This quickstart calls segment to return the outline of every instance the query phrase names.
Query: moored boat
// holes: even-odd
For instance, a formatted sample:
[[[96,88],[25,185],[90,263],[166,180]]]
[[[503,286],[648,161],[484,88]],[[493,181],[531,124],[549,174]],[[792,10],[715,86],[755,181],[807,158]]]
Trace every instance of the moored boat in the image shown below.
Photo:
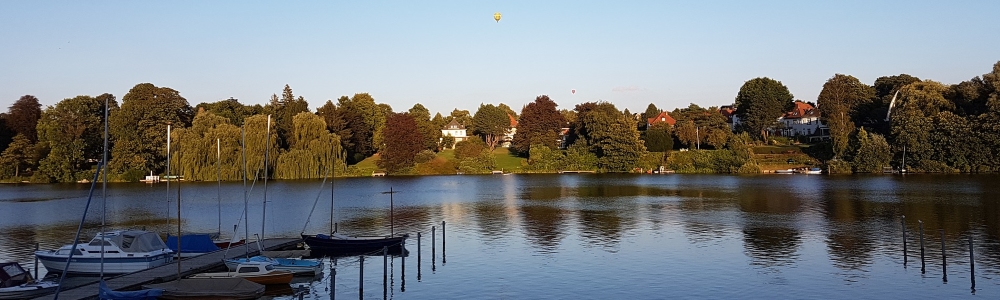
[[[178,280],[156,284],[143,285],[144,288],[151,289],[158,289],[162,290],[162,295],[158,298],[162,299],[207,300],[211,299],[216,300],[233,300],[256,299],[262,296],[265,290],[265,286],[248,280],[243,278],[187,278]]]
[[[0,299],[24,299],[44,295],[55,291],[58,283],[44,281],[38,282],[25,270],[16,262],[0,263]]]
[[[68,270],[64,270],[67,266],[66,262],[73,250],[73,244],[66,245],[54,250],[39,250],[34,253],[49,272],[62,273],[96,275],[100,274],[102,265],[102,243],[103,245],[103,269],[105,274],[121,274],[134,272],[163,265],[172,261],[173,253],[156,233],[138,230],[99,232],[89,243],[77,245]]]
[[[292,272],[275,269],[272,263],[266,262],[249,261],[241,264],[237,266],[236,271],[226,272],[206,273],[202,273],[194,275],[188,278],[243,278],[259,284],[267,285],[276,284],[289,284],[293,277]]]
[[[381,236],[349,236],[337,233],[330,235],[321,234],[311,235],[301,235],[304,241],[310,248],[314,254],[320,254],[330,256],[344,256],[357,255],[377,252],[387,248],[389,252],[396,253],[403,253],[403,245],[408,235],[404,234]]]
[[[273,258],[262,256],[254,256],[249,258],[234,258],[225,260],[226,265],[230,271],[237,271],[239,265],[248,262],[267,262],[272,264],[275,270],[281,270],[290,272],[296,275],[313,275],[319,273],[321,269],[321,263],[318,261],[299,259],[285,258]]]

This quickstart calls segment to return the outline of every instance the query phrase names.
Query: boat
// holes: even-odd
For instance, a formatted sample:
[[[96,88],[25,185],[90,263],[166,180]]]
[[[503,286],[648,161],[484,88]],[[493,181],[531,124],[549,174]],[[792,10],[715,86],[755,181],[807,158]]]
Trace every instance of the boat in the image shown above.
[[[787,169],[783,170],[775,170],[774,173],[777,174],[791,174],[795,173],[795,170],[793,169]]]
[[[305,230],[308,225],[308,220],[311,216],[311,212],[301,234],[300,235],[314,255],[331,256],[331,257],[363,255],[376,253],[385,249],[392,253],[396,253],[405,254],[406,252],[403,246],[409,234],[394,234],[393,200],[392,195],[395,193],[390,186],[390,191],[383,193],[390,194],[390,234],[381,236],[351,236],[338,233],[332,227],[329,235],[323,234],[308,235],[304,234]],[[334,205],[334,186],[331,179],[331,228],[334,223],[333,217]],[[315,200],[318,201],[319,197]]]
[[[822,169],[820,168],[810,168],[803,171],[804,174],[814,174],[812,175],[818,174],[822,174]]]
[[[268,262],[250,261],[242,263],[237,266],[236,271],[208,273],[202,273],[191,276],[188,278],[203,278],[207,279],[226,278],[243,278],[259,284],[267,285],[278,284],[289,284],[293,278],[293,274],[290,271],[276,270],[272,264]]]
[[[35,255],[49,272],[94,275],[99,275],[101,271],[102,255],[103,253],[103,270],[105,274],[125,274],[163,265],[172,262],[173,253],[156,233],[139,230],[120,230],[98,233],[89,243],[76,245],[71,244],[63,246],[55,250],[36,250]],[[72,262],[65,271],[67,259],[73,252]]]
[[[32,298],[54,292],[58,285],[57,283],[46,281],[35,281],[31,274],[25,270],[17,262],[8,262],[6,263],[0,263],[0,299],[21,299]]]
[[[320,272],[322,267],[321,263],[317,261],[309,260],[286,258],[273,258],[265,256],[255,256],[247,258],[236,258],[224,260],[226,265],[230,271],[236,271],[240,264],[243,264],[247,262],[267,262],[272,264],[275,270],[282,270],[290,272],[294,275],[314,275]]]
[[[221,250],[214,242],[211,234],[201,233],[188,233],[180,235],[180,246],[178,249],[178,237],[173,235],[168,234],[166,244],[171,250],[179,254],[176,256],[184,258],[192,257]]]
[[[99,286],[98,298],[102,300],[141,300],[150,299],[154,300],[162,295],[162,290],[158,289],[146,289],[135,291],[115,291],[107,286],[105,281],[101,279]]]
[[[158,289],[162,290],[162,294],[158,299],[177,300],[181,299],[188,300],[210,300],[233,300],[256,299],[260,298],[265,292],[265,286],[248,280],[243,278],[213,278],[209,279],[195,278],[186,278],[168,282],[143,285],[143,288],[150,289]]]

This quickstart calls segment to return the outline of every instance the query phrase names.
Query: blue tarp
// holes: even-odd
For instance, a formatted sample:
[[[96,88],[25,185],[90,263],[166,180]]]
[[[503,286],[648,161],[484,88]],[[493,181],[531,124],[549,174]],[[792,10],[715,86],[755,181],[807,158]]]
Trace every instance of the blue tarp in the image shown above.
[[[219,250],[212,240],[211,236],[208,234],[184,234],[181,238],[181,252],[186,253],[205,253]],[[168,236],[166,243],[168,248],[176,252],[178,251],[177,246],[177,236]]]
[[[158,289],[150,289],[135,291],[115,291],[107,287],[106,283],[102,280],[100,283],[99,298],[103,300],[153,300],[162,295],[162,290]]]

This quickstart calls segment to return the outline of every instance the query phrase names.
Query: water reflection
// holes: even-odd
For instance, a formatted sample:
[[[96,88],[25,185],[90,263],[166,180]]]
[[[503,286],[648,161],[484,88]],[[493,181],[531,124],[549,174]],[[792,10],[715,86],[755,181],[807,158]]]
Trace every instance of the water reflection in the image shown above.
[[[522,205],[520,212],[522,219],[522,224],[528,240],[539,248],[538,250],[543,253],[556,253],[562,238],[566,236],[565,225],[569,211],[563,209],[558,207],[547,205]]]

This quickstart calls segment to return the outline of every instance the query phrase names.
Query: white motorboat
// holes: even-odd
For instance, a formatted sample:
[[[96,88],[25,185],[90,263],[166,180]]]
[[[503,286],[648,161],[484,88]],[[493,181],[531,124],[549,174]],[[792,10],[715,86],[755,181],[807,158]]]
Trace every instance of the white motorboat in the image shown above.
[[[276,270],[271,262],[250,261],[242,263],[237,266],[236,271],[227,272],[205,273],[196,274],[188,278],[243,278],[253,282],[265,285],[280,284],[289,284],[294,276],[291,272],[282,270]]]
[[[156,233],[146,231],[132,230],[130,231],[116,231],[99,233],[89,243],[77,245],[68,270],[64,270],[73,248],[72,244],[63,246],[56,250],[44,250],[36,251],[35,255],[50,272],[60,273],[64,272],[74,274],[100,274],[102,262],[102,242],[103,244],[103,268],[105,274],[121,274],[134,272],[166,264],[172,261],[173,253]]]
[[[248,258],[234,258],[225,260],[225,264],[229,269],[231,271],[236,271],[239,265],[248,262],[267,262],[272,264],[274,269],[288,271],[296,275],[311,275],[318,274],[321,270],[321,263],[317,261],[288,258],[273,258],[262,256],[255,256]]]

